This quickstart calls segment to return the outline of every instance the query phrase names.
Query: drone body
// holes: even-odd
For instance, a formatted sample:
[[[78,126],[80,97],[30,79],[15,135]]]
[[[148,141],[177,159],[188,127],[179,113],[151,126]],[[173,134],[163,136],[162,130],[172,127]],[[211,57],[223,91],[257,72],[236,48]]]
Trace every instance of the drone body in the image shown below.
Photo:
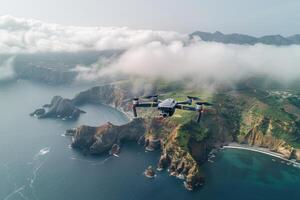
[[[138,98],[134,98],[133,101],[133,112],[135,117],[137,117],[137,112],[136,108],[139,107],[157,107],[157,108],[160,112],[160,116],[165,117],[163,118],[170,117],[174,114],[176,109],[180,109],[185,110],[198,112],[197,122],[199,123],[203,112],[204,106],[204,105],[209,106],[213,105],[212,104],[205,102],[196,102],[196,106],[195,107],[191,106],[193,100],[199,100],[199,98],[197,97],[193,97],[189,96],[187,97],[188,99],[184,101],[177,101],[172,98],[169,98],[164,100],[160,100],[158,99],[158,95],[150,95],[152,96],[147,96],[143,98],[150,99],[151,97],[152,101],[150,102],[141,102]]]
[[[157,107],[160,112],[160,116],[161,115],[164,117],[172,116],[174,113],[176,108],[176,104],[177,104],[175,100],[171,98],[167,98],[169,99],[163,100],[163,101],[159,103]]]

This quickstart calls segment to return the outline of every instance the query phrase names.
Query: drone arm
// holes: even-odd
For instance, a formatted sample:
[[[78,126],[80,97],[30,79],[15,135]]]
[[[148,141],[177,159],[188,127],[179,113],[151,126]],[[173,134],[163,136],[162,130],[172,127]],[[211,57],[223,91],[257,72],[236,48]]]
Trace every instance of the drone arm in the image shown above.
[[[158,103],[156,102],[149,102],[145,103],[140,103],[135,106],[137,107],[157,107],[158,105]]]
[[[181,101],[177,102],[177,104],[186,105],[187,104],[191,105],[192,103],[192,101],[190,100],[184,100],[186,101]]]
[[[137,117],[137,112],[136,108],[139,107],[157,107],[158,105],[158,103],[156,102],[142,103],[140,103],[136,101],[136,102],[133,103],[133,111],[134,117]]]
[[[197,107],[194,107],[182,105],[177,105],[176,107],[177,109],[181,109],[191,111],[197,111],[198,113],[197,119],[197,123],[199,123],[201,119],[203,111],[204,110],[203,105],[197,105]]]
[[[195,107],[188,106],[184,105],[178,105],[180,104],[176,105],[176,108],[179,109],[191,111],[197,111]]]
[[[137,117],[137,112],[136,107],[138,106],[134,104],[132,108],[133,108],[133,111],[134,117]]]

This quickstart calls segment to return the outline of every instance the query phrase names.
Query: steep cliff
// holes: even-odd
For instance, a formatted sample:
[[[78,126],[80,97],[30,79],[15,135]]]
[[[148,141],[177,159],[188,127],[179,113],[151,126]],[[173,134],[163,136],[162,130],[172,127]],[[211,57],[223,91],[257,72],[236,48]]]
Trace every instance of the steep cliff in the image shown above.
[[[62,98],[63,97],[58,96],[54,96],[52,99],[50,104],[47,104],[43,106],[45,108],[40,108],[35,110],[34,112],[29,115],[33,116],[37,116],[39,118],[60,118],[64,119],[73,120],[77,119],[80,115],[81,113],[85,113],[85,112],[76,107],[71,100]]]
[[[200,186],[204,184],[204,175],[201,173],[199,164],[192,155],[191,151],[186,151],[180,144],[178,140],[178,133],[180,132],[181,126],[175,127],[165,140],[163,140],[162,150],[162,154],[159,161],[158,166],[158,170],[169,169],[170,175],[175,176],[184,180],[185,187],[189,190],[193,190]],[[208,155],[197,152],[196,154],[194,151],[194,156],[198,157],[198,158],[203,156],[205,157]]]
[[[220,96],[216,99],[219,104],[218,108],[220,115],[223,119],[224,123],[218,125],[226,127],[231,130],[232,140],[238,142],[270,149],[270,150],[281,154],[285,157],[300,160],[299,153],[300,131],[299,121],[293,113],[288,113],[284,108],[285,106],[289,106],[289,102],[285,98],[279,97],[274,97],[270,91],[269,93],[255,90],[254,92],[240,93],[236,93],[228,95],[224,95]]]
[[[118,126],[114,125],[110,123],[107,123],[99,127],[92,127],[84,125],[77,128],[73,137],[72,138],[72,147],[81,149],[87,151],[92,154],[100,154],[104,152],[108,152],[112,148],[114,144],[120,145],[124,141],[138,141],[140,137],[145,134],[144,119],[134,119],[129,123],[124,125]]]
[[[130,101],[132,97],[131,93],[127,90],[123,89],[118,85],[117,85],[107,84],[109,85],[97,86],[92,88],[88,90],[81,92],[75,96],[72,100],[72,101],[75,105],[79,105],[89,103],[100,104],[104,104],[111,105],[115,107],[120,107],[124,105]]]
[[[296,154],[297,150],[293,144],[290,137],[297,137],[299,129],[295,126],[295,122],[287,120],[281,120],[270,117],[257,113],[253,109],[244,113],[242,119],[240,130],[241,131],[238,140],[239,142],[270,149],[272,151],[277,152],[281,154],[288,159],[293,158],[300,160],[300,157]]]

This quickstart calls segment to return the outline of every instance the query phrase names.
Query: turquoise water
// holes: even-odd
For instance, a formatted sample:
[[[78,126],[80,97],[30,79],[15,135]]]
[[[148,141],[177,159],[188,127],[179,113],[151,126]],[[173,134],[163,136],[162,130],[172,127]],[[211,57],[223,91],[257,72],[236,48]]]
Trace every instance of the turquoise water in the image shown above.
[[[97,125],[110,121],[116,124],[122,124],[128,121],[123,114],[109,107],[103,106],[89,105],[81,107],[88,113],[81,116],[77,122],[69,122],[52,119],[39,120],[29,116],[30,111],[50,101],[53,95],[61,95],[65,97],[69,97],[86,88],[72,87],[55,87],[35,84],[24,81],[0,85],[0,199],[12,200],[23,199],[59,200],[68,199],[76,200],[85,199],[100,199],[107,200],[130,199],[134,200],[147,199],[242,199],[299,199],[300,169],[281,163],[278,159],[274,162],[271,157],[258,153],[241,150],[225,150],[218,153],[214,163],[206,163],[202,168],[207,176],[206,186],[196,192],[188,192],[183,187],[182,181],[173,177],[169,177],[166,172],[158,173],[156,178],[152,180],[145,178],[142,173],[148,165],[156,165],[160,152],[146,153],[142,147],[134,144],[128,144],[122,147],[121,157],[110,157],[106,155],[95,157],[86,157],[69,147],[70,138],[62,136],[65,130],[82,124]]]

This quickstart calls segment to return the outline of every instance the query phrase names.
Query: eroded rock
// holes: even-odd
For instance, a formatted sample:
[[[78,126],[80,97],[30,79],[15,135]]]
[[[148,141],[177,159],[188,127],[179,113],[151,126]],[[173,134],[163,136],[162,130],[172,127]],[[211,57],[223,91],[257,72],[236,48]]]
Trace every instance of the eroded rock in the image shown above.
[[[145,170],[144,175],[149,178],[154,178],[155,176],[155,171],[151,165]]]
[[[120,146],[117,144],[113,144],[109,152],[110,155],[118,155],[120,152]]]
[[[145,134],[144,119],[135,119],[127,124],[119,126],[114,125],[110,123],[107,123],[99,127],[81,126],[76,129],[76,133],[73,137],[72,146],[74,148],[84,149],[88,150],[92,154],[100,154],[108,151],[112,148],[114,144],[119,144],[125,141],[135,141],[137,142],[140,137]]]
[[[47,111],[43,108],[38,108],[40,109],[36,109],[34,112],[30,113],[30,116],[40,116],[45,114],[46,112]]]
[[[60,118],[64,120],[75,120],[79,117],[81,113],[85,113],[85,112],[76,107],[70,99],[65,99],[59,96],[54,96],[52,99],[50,104],[48,104],[44,105],[44,108],[40,108],[30,114],[38,116],[38,118]]]

